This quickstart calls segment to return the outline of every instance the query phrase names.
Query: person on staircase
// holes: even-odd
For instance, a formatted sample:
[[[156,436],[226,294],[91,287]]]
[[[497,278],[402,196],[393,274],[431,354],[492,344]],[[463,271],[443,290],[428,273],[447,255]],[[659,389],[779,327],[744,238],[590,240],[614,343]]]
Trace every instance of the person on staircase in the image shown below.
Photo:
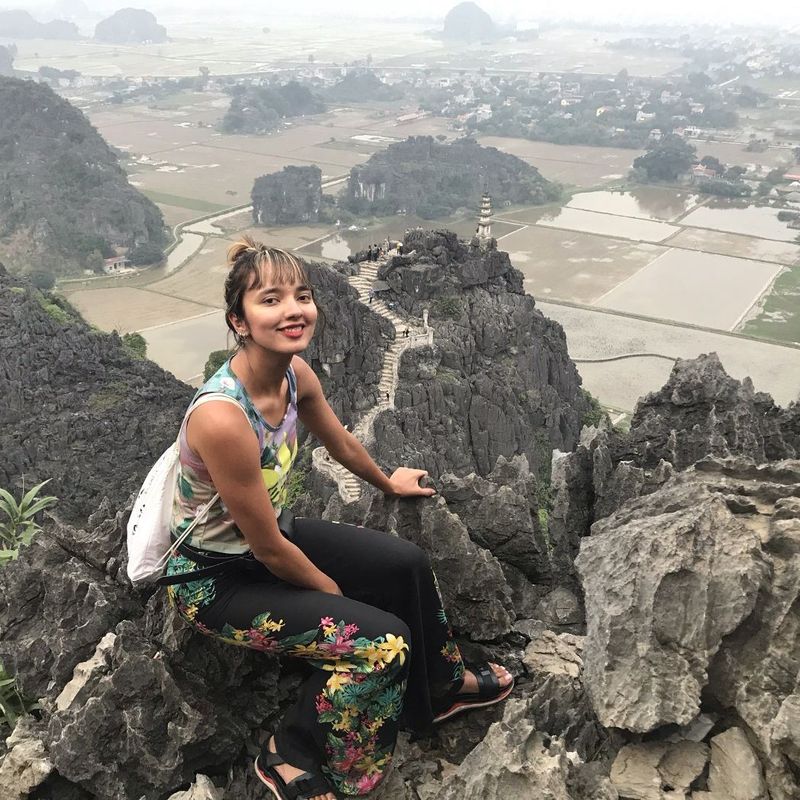
[[[315,519],[291,518],[287,503],[292,468],[298,451],[297,420],[318,438],[337,462],[391,497],[430,497],[435,491],[420,484],[427,472],[399,466],[391,475],[384,474],[358,440],[342,426],[325,399],[318,377],[300,355],[312,339],[318,312],[305,267],[293,255],[246,238],[231,248],[225,290],[226,320],[238,344],[233,356],[199,389],[179,431],[180,457],[171,528],[174,542],[218,491],[220,498],[172,554],[167,566],[168,595],[181,617],[200,632],[232,644],[305,660],[314,669],[254,764],[258,776],[278,800],[325,800],[366,794],[378,785],[389,769],[400,722],[419,733],[464,710],[500,702],[512,691],[513,679],[508,671],[495,663],[466,668],[450,630],[428,556],[410,541],[366,528]],[[211,392],[227,396],[195,405],[197,399]]]

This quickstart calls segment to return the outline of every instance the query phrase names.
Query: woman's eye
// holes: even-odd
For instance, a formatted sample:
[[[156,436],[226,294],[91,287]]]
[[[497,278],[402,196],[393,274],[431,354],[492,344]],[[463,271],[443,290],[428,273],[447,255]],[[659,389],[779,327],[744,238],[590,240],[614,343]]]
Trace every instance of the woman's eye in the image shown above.
[[[273,304],[277,302],[277,299],[273,297],[266,297],[262,302],[269,305]]]

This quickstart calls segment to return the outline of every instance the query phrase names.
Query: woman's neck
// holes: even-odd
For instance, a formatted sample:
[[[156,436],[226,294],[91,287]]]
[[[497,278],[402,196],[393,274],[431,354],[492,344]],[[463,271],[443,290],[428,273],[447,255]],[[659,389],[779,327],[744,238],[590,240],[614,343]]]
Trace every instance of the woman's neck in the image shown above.
[[[285,354],[268,351],[251,342],[247,346],[236,353],[231,360],[231,367],[238,378],[244,385],[249,395],[260,397],[276,396],[280,395],[286,372],[292,360],[292,354]]]

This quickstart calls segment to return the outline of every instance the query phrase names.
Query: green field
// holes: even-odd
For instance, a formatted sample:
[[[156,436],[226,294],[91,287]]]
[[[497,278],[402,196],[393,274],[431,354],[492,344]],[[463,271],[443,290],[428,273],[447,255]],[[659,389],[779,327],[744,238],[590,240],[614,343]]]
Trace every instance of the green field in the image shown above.
[[[227,209],[229,206],[213,203],[199,199],[186,197],[145,189],[141,192],[154,202],[158,204],[163,204],[182,207],[187,209],[210,213]]]
[[[747,322],[741,329],[742,333],[783,342],[800,343],[800,266],[794,266],[789,268],[777,278],[771,292],[765,299],[757,317]]]

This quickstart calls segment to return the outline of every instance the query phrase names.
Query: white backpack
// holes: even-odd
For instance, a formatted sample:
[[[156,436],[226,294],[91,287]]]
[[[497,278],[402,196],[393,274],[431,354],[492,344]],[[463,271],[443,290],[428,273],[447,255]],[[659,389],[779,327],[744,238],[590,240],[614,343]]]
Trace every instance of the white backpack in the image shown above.
[[[133,583],[145,582],[159,577],[175,547],[186,539],[207,514],[219,497],[217,492],[207,504],[198,508],[195,518],[173,545],[170,536],[170,524],[179,469],[179,441],[176,441],[162,454],[148,473],[137,495],[127,526],[128,575]],[[230,396],[215,392],[201,395],[188,409],[183,424],[194,409],[211,400],[221,400],[235,404],[246,415],[244,408]]]

